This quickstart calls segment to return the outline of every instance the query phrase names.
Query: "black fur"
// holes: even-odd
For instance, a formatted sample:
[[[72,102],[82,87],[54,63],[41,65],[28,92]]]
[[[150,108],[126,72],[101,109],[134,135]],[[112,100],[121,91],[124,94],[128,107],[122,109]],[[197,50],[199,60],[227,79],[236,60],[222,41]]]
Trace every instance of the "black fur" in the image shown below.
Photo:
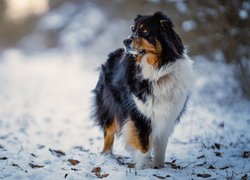
[[[145,148],[148,146],[149,142],[148,138],[151,132],[150,120],[140,113],[136,106],[132,100],[132,93],[142,100],[144,100],[150,92],[150,86],[148,81],[134,75],[140,72],[139,68],[135,66],[134,62],[134,57],[125,53],[123,49],[118,49],[109,55],[109,57],[105,64],[102,67],[100,74],[99,80],[96,87],[93,92],[95,93],[95,110],[94,115],[97,122],[103,129],[111,125],[115,117],[118,121],[120,126],[122,126],[130,115],[130,120],[133,121],[138,132],[139,137],[142,147]]]

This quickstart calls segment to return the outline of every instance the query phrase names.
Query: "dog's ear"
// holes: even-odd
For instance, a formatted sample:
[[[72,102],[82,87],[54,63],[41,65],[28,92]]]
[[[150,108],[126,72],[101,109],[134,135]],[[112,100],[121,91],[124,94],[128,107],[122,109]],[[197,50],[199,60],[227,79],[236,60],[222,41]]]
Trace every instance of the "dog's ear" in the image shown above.
[[[174,26],[170,18],[162,12],[160,11],[159,11],[155,13],[154,16],[155,20],[159,22],[162,27],[167,28],[173,28]]]
[[[159,22],[160,30],[160,32],[163,38],[162,39],[164,40],[163,47],[163,54],[166,54],[163,56],[168,58],[168,60],[173,59],[171,60],[179,58],[182,54],[184,49],[182,42],[180,38],[174,30],[173,28],[174,26],[171,20],[168,16],[161,12],[156,12],[153,17],[156,22]]]
[[[143,16],[138,14],[136,18],[133,20],[136,21],[142,17]]]

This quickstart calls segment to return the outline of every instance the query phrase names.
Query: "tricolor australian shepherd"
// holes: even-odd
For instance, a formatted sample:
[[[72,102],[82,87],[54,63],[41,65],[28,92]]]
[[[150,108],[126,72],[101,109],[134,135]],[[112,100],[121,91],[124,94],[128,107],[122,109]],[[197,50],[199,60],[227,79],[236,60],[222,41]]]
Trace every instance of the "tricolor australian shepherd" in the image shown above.
[[[111,153],[114,140],[114,135],[117,134],[125,140],[126,147],[131,151],[136,163],[136,168],[158,167],[159,168],[164,167],[165,152],[168,139],[184,110],[192,85],[192,62],[184,52],[184,47],[182,41],[173,28],[173,24],[170,18],[161,12],[158,12],[152,15],[137,15],[134,23],[131,27],[132,32],[128,39],[124,39],[124,49],[117,49],[109,55],[107,61],[102,65],[98,82],[94,90],[95,97],[94,106],[94,116],[97,122],[104,131],[104,145],[102,153],[106,154]],[[152,163],[149,158],[152,152]]]

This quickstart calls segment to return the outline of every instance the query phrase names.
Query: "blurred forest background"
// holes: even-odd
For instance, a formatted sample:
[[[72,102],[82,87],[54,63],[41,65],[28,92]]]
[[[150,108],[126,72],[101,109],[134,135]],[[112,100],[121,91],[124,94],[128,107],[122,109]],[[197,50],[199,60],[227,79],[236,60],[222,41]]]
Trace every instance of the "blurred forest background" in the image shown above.
[[[146,1],[140,0],[136,1],[130,0],[112,0],[108,1],[98,0],[87,1],[87,0],[24,0],[0,0],[0,52],[6,49],[15,47],[20,49],[27,53],[32,53],[41,52],[47,49],[62,48],[67,50],[76,48],[89,49],[88,53],[102,53],[106,55],[115,48],[121,45],[122,39],[126,37],[129,33],[129,25],[133,23],[133,18],[138,14],[149,14],[157,10],[161,10],[169,15],[174,21],[177,30],[186,45],[190,55],[201,55],[206,57],[212,61],[220,61],[235,64],[235,75],[239,80],[244,97],[250,98],[250,11],[250,2],[247,0],[224,0],[212,1],[208,0],[198,1],[188,1],[182,0],[178,1],[168,0],[150,0]],[[106,42],[100,46],[95,42],[101,40]],[[111,38],[106,36],[107,33],[112,34]],[[97,15],[99,19],[95,19]]]

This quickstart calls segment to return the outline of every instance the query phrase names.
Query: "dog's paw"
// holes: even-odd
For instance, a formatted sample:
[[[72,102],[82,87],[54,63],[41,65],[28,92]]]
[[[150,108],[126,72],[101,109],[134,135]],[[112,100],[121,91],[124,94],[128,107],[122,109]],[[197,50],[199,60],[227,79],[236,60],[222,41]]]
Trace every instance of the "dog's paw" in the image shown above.
[[[139,170],[143,169],[147,169],[152,168],[149,157],[146,157],[142,159],[137,160],[139,159],[137,159],[135,166],[136,169],[141,169]]]
[[[135,165],[135,169],[141,170],[145,169],[149,169],[152,168],[152,167],[149,162],[143,162],[145,163],[139,162],[138,161]]]

